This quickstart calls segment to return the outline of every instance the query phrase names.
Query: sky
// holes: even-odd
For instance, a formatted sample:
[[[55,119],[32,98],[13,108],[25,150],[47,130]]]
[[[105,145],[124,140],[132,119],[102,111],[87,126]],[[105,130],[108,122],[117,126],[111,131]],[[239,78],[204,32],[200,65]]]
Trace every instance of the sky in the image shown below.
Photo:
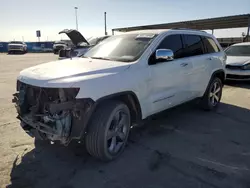
[[[107,11],[107,18],[108,34],[111,34],[112,28],[154,24],[209,18],[242,14],[246,14],[250,13],[250,0],[241,0],[240,2],[235,0],[178,0],[0,0],[0,21],[1,25],[0,34],[0,41],[20,40],[31,41],[37,41],[36,34],[36,30],[41,30],[41,41],[67,39],[64,33],[59,36],[58,32],[64,29],[76,29],[75,14],[74,6],[78,6],[78,19],[79,31],[87,38],[93,36],[97,36],[104,35],[104,12]],[[246,32],[247,28],[216,30],[214,34],[217,37],[240,37],[242,32]]]

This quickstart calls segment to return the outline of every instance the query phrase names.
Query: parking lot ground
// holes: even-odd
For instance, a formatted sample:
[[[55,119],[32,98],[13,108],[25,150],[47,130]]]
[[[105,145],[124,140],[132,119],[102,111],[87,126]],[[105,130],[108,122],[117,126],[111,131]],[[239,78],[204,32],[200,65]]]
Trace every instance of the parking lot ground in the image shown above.
[[[162,113],[147,121],[144,126],[132,129],[127,148],[120,158],[110,163],[102,163],[89,156],[80,144],[73,143],[68,147],[38,143],[34,144],[34,140],[27,135],[21,128],[16,118],[16,112],[11,101],[12,95],[15,91],[16,77],[21,69],[48,61],[55,60],[57,56],[50,54],[36,54],[12,55],[0,54],[0,127],[0,187],[17,188],[45,187],[56,188],[139,188],[202,187],[213,188],[230,187],[245,188],[250,187],[250,83],[229,82],[224,88],[222,102],[219,108],[214,112],[205,112],[198,109],[196,103],[189,103]]]

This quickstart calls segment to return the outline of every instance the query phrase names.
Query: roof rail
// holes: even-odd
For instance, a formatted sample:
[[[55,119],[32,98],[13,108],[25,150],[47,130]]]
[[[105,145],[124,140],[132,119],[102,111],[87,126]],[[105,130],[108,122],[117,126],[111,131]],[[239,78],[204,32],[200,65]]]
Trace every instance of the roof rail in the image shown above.
[[[208,32],[196,29],[184,28],[170,28],[173,30],[188,30],[199,31],[207,33]]]

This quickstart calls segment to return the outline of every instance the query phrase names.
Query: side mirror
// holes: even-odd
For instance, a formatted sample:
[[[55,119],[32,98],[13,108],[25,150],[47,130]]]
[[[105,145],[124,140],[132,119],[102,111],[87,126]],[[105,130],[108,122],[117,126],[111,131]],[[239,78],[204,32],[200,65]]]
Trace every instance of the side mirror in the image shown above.
[[[174,54],[172,50],[168,49],[160,49],[156,50],[155,58],[157,62],[158,61],[160,60],[160,61],[164,60],[166,61],[170,61],[174,59]]]

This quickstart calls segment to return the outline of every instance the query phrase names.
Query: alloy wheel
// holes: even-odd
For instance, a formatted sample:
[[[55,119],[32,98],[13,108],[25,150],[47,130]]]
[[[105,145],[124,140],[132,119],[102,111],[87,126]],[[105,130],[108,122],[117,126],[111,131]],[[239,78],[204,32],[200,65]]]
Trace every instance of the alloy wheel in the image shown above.
[[[129,118],[127,114],[125,112],[121,111],[117,111],[113,117],[113,118],[110,125],[106,135],[106,138],[108,150],[110,154],[114,154],[118,153],[123,146],[126,142],[127,136],[129,131],[127,126],[130,122],[129,123]]]
[[[222,88],[220,84],[218,82],[214,82],[211,88],[209,95],[209,100],[212,106],[216,106],[219,102],[221,97],[221,92]]]

